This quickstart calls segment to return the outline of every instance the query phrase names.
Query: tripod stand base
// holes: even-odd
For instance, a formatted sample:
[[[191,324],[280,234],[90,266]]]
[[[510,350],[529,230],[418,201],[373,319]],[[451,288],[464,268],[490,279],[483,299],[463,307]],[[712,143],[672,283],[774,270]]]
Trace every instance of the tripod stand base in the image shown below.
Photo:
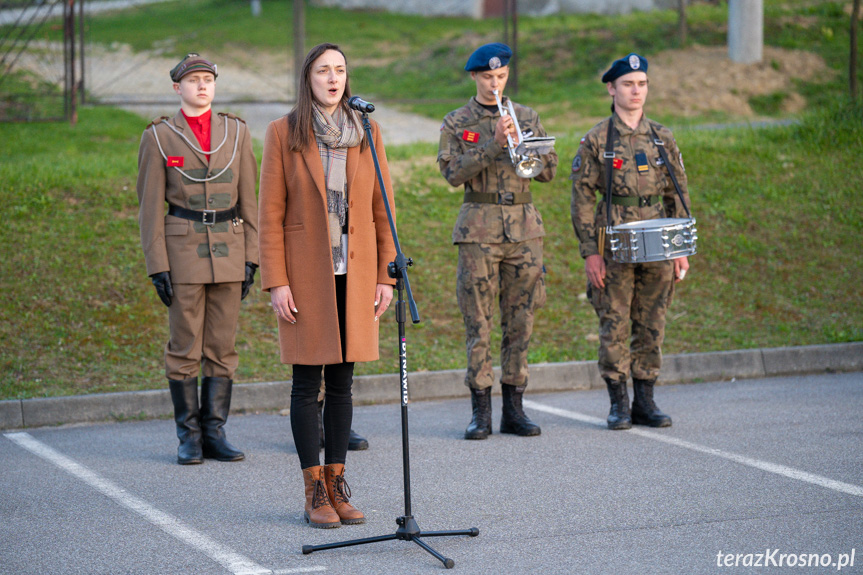
[[[412,541],[442,562],[447,569],[454,567],[455,563],[451,558],[444,557],[424,541],[422,537],[456,536],[465,535],[474,537],[479,535],[479,529],[475,527],[463,530],[426,532],[421,532],[413,517],[405,516],[397,518],[396,522],[400,527],[394,534],[375,537],[351,540],[341,542],[319,545],[303,545],[302,554],[309,554],[316,551],[364,544],[394,540]]]

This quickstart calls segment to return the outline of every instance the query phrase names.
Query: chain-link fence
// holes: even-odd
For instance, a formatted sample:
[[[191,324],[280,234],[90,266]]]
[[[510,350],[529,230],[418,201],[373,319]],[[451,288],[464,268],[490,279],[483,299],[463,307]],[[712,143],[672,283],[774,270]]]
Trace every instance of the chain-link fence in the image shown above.
[[[79,18],[81,5],[72,0],[13,0],[0,3],[0,121],[29,121],[74,119],[81,70],[80,59],[76,57],[76,33],[80,32],[76,27],[76,8]]]
[[[176,107],[177,98],[172,89],[168,72],[177,63],[180,52],[197,49],[194,40],[189,38],[189,20],[177,21],[160,19],[160,5],[168,0],[0,0],[0,121],[30,121],[68,118],[74,120],[76,106],[82,103],[115,105],[139,111],[145,115],[161,113],[164,106]],[[205,54],[219,64],[220,81],[218,97],[220,103],[289,103],[294,97],[293,55],[290,49],[290,37],[286,37],[285,51],[226,48],[218,54]],[[164,28],[175,29],[177,40],[170,45],[137,50],[123,42],[94,42],[111,11],[121,10],[141,20],[160,21]],[[195,21],[195,34],[205,35],[213,23],[200,18]],[[267,15],[290,22],[290,2],[277,7],[282,13]],[[253,10],[249,2],[237,1],[237,9]]]

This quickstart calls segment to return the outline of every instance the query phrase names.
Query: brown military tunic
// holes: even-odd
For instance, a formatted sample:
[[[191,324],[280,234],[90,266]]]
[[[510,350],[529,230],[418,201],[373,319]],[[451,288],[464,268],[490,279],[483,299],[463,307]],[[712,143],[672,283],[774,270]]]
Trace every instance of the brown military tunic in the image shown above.
[[[532,202],[513,203],[513,198],[525,199],[529,193],[530,181],[517,176],[508,151],[494,140],[494,129],[500,115],[497,109],[489,110],[472,98],[468,104],[448,114],[441,127],[438,161],[441,173],[453,187],[464,185],[466,193],[483,193],[495,198],[499,203],[482,203],[466,200],[462,205],[452,234],[453,242],[459,246],[457,281],[458,302],[465,321],[468,366],[465,381],[468,387],[482,389],[490,387],[493,382],[490,342],[494,303],[499,295],[503,337],[501,349],[502,383],[519,386],[527,384],[528,374],[527,353],[533,326],[534,312],[543,305],[545,298],[542,253],[542,238],[545,234],[540,214]],[[522,131],[531,136],[547,136],[537,113],[530,108],[513,104]],[[558,160],[557,154],[552,150],[542,156],[545,168],[535,179],[541,182],[553,180]]]
[[[229,115],[213,114],[211,128],[212,152],[208,163],[206,156],[192,148],[201,146],[180,111],[174,117],[157,119],[144,131],[139,149],[137,191],[139,202],[139,222],[148,275],[169,271],[175,294],[169,312],[171,336],[166,348],[166,374],[169,379],[183,379],[197,376],[200,370],[204,376],[233,378],[238,362],[235,340],[242,282],[245,278],[245,262],[258,263],[257,206],[255,192],[257,169],[249,132],[244,122]],[[222,211],[237,206],[240,219],[210,225],[168,215],[168,204],[197,211],[206,210]],[[185,136],[181,137],[169,125]]]
[[[687,217],[654,142],[651,126],[665,144],[667,155],[688,205],[687,180],[680,152],[670,130],[644,117],[634,131],[615,114],[591,129],[582,140],[572,164],[572,192],[571,215],[582,258],[598,254],[597,231],[607,226],[606,201],[597,202],[597,195],[604,198],[606,183],[605,153],[608,124],[612,119],[619,136],[613,145],[615,156],[613,167],[612,196],[640,197],[644,206],[612,205],[612,225],[652,219]],[[673,261],[642,263],[617,263],[612,260],[609,238],[605,239],[604,258],[607,272],[604,290],[595,289],[588,281],[588,296],[598,315],[600,322],[599,368],[602,376],[615,381],[625,381],[630,375],[639,379],[652,380],[659,376],[666,312],[673,294]]]

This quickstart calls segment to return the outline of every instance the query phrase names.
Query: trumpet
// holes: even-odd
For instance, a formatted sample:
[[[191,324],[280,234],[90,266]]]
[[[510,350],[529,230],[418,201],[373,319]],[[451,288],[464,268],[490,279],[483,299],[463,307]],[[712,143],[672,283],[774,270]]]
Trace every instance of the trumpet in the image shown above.
[[[503,107],[498,89],[493,91],[501,117],[508,115],[512,118],[519,142],[514,144],[512,137],[507,133],[508,151],[517,176],[526,179],[532,179],[541,173],[544,167],[544,163],[540,157],[541,154],[548,153],[555,143],[555,137],[524,137],[519,125],[512,102],[508,100],[507,109]]]

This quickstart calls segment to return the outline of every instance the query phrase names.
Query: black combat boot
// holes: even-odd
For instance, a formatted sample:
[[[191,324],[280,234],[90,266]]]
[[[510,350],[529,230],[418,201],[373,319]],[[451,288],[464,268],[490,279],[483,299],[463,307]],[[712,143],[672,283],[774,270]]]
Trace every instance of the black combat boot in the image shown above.
[[[541,428],[530,420],[523,410],[522,403],[522,398],[526,385],[516,386],[502,383],[502,415],[500,427],[501,433],[515,434],[521,436],[536,436],[541,434]]]
[[[660,411],[653,399],[653,389],[656,380],[644,380],[633,378],[634,399],[632,405],[632,422],[641,425],[646,425],[652,427],[668,427],[672,425],[672,421],[669,416]]]
[[[205,457],[222,461],[238,461],[244,459],[244,454],[229,444],[222,429],[227,419],[230,408],[232,388],[232,380],[228,378],[216,377],[203,377],[201,388],[201,425],[203,436],[203,453]]]
[[[178,449],[178,463],[182,465],[197,464],[203,463],[202,442],[202,436],[199,417],[198,392],[197,376],[181,380],[169,380],[169,386],[174,409],[174,415],[178,437],[180,442]]]
[[[358,434],[351,428],[349,436],[348,449],[350,451],[356,451],[367,450],[369,446],[368,440]]]
[[[492,433],[491,422],[491,388],[479,389],[471,388],[472,419],[465,432],[465,439],[471,439],[484,440]]]
[[[604,378],[606,383],[610,399],[611,405],[607,421],[608,428],[612,430],[625,430],[632,428],[632,421],[630,411],[628,392],[625,380],[616,382],[608,378]]]

